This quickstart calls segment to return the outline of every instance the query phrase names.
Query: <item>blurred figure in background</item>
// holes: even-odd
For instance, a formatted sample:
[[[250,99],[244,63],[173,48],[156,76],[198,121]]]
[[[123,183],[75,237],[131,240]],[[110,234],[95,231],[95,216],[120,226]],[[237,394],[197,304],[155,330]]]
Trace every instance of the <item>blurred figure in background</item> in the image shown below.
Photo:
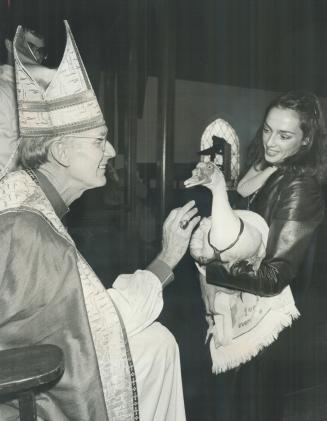
[[[4,43],[3,53],[0,58],[1,62],[0,69],[0,177],[15,167],[15,155],[18,145],[18,119],[14,70],[14,62],[12,41],[8,36],[5,39],[0,41]],[[46,57],[44,39],[34,31],[26,28],[23,32],[23,36],[25,47],[22,51],[27,62],[41,64]]]

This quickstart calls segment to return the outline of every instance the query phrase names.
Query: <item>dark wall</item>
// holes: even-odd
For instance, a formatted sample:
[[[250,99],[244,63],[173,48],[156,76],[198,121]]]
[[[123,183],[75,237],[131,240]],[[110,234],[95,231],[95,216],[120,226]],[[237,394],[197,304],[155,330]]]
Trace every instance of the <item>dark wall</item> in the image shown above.
[[[306,88],[314,91],[319,95],[327,95],[326,75],[327,71],[327,55],[324,47],[327,41],[327,32],[325,28],[325,18],[327,14],[327,3],[322,0],[178,0],[174,2],[174,12],[177,20],[176,43],[176,76],[180,79],[192,80],[279,91],[297,88]],[[107,65],[113,67],[117,65],[120,56],[126,44],[126,35],[130,26],[126,15],[130,0],[28,0],[1,0],[1,15],[0,24],[3,30],[4,22],[9,22],[11,32],[19,24],[37,27],[45,32],[50,48],[49,64],[57,63],[64,43],[61,22],[65,18],[70,20],[75,35],[91,71],[96,79],[97,70]],[[138,3],[143,10],[142,19],[137,15],[139,29],[144,29],[140,36],[145,37],[148,51],[148,74],[157,75],[161,52],[158,46],[158,1],[139,0]],[[9,4],[10,12],[6,18]]]

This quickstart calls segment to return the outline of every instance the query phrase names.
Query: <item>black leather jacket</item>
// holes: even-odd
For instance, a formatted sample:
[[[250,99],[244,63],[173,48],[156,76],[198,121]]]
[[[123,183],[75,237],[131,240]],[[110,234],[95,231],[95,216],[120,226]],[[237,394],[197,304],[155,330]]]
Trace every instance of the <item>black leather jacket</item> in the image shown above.
[[[324,214],[324,203],[320,187],[314,176],[285,174],[282,170],[278,170],[272,174],[256,196],[251,205],[250,209],[260,214],[266,221],[269,226],[269,233],[265,259],[262,262],[258,270],[254,272],[252,266],[245,261],[234,264],[229,274],[218,262],[212,262],[206,266],[206,277],[208,283],[248,292],[263,296],[271,296],[280,293],[286,285],[291,284],[297,274],[316,228],[322,221]]]

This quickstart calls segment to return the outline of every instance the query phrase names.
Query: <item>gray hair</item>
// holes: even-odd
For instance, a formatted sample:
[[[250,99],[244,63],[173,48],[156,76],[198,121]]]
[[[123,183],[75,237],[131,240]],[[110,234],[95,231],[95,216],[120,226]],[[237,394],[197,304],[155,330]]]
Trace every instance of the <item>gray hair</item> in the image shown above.
[[[25,168],[37,169],[43,164],[49,161],[49,151],[52,144],[57,141],[62,141],[64,138],[64,136],[57,136],[55,137],[46,137],[26,138],[22,138],[20,144],[18,148],[18,163],[22,168],[27,169]]]

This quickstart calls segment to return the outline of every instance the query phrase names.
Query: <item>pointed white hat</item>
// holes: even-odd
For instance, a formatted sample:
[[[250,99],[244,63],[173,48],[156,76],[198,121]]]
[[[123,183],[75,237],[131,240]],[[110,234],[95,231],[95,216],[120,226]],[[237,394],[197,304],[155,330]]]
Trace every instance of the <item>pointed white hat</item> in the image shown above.
[[[71,31],[68,22],[64,20],[67,38],[66,45],[62,60],[49,85],[45,88],[33,78],[30,64],[25,62],[22,52],[24,49],[23,28],[19,25],[14,41],[14,51],[19,122],[20,137],[45,137],[62,135],[81,132],[105,125],[102,113],[89,79]],[[47,68],[39,66],[40,71],[46,74]]]

